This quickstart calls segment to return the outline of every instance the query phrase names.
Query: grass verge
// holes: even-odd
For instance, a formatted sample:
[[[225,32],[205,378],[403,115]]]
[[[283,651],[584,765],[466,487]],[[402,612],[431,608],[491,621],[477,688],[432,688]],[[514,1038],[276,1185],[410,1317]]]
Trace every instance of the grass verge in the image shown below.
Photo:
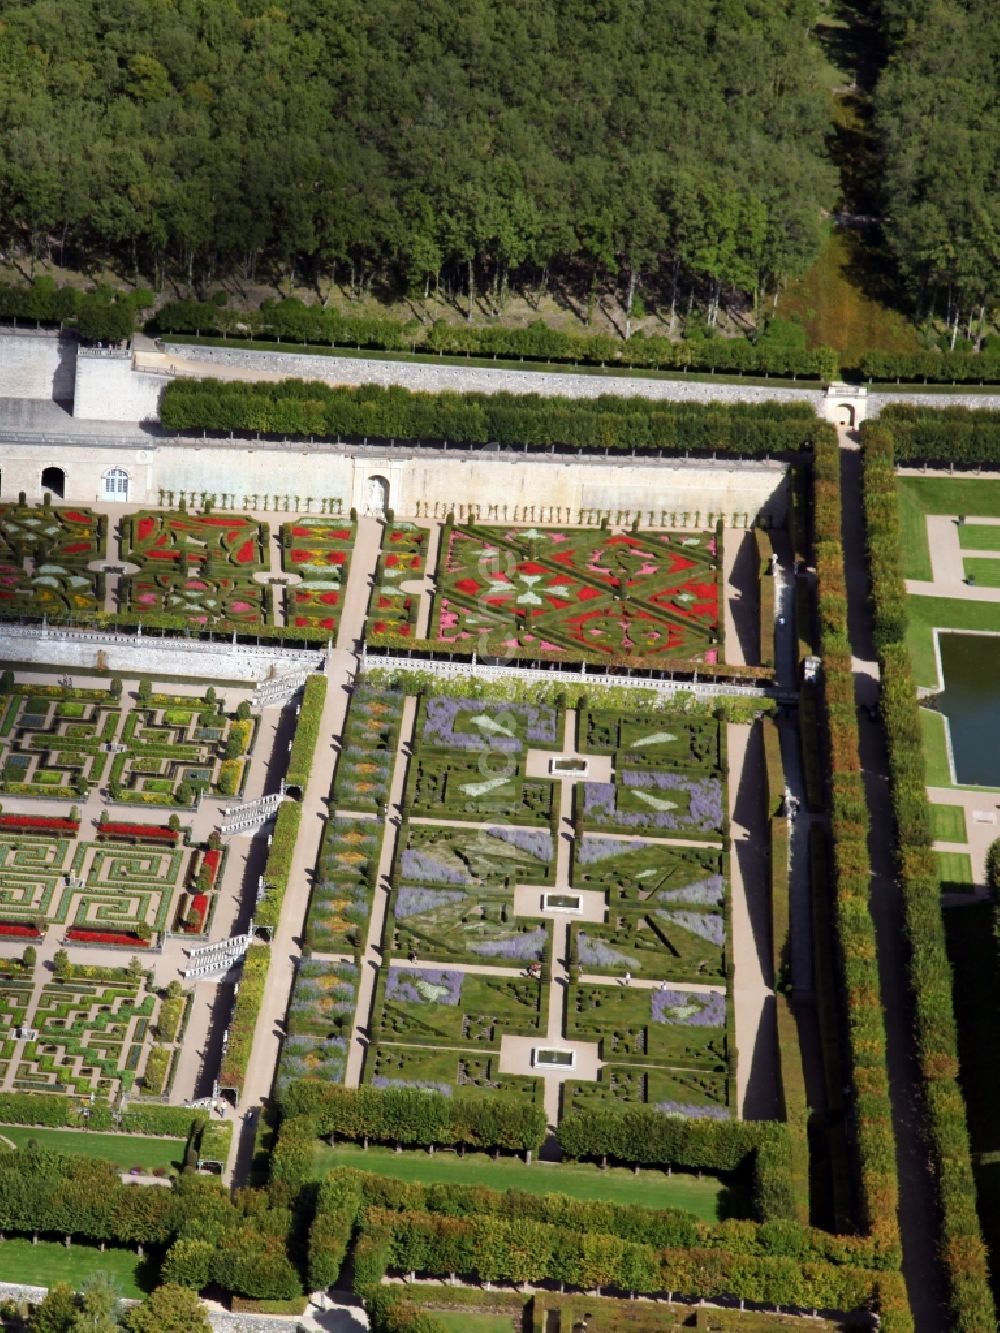
[[[19,1150],[33,1140],[45,1149],[107,1161],[128,1170],[135,1165],[150,1171],[158,1167],[182,1167],[185,1144],[183,1140],[149,1138],[119,1134],[102,1134],[96,1132],[0,1125],[0,1151],[4,1146],[2,1140],[11,1140]]]
[[[982,551],[1000,551],[1000,524],[991,524],[966,523],[958,526],[959,543],[961,548],[965,550]]]
[[[916,595],[907,599],[908,620],[907,645],[911,653],[916,684],[939,688],[932,630],[936,628],[956,630],[973,630],[1000,633],[1000,603]]]
[[[495,1160],[486,1155],[468,1153],[463,1158],[451,1153],[395,1152],[390,1149],[317,1144],[312,1178],[321,1179],[331,1168],[346,1166],[405,1181],[484,1186],[498,1190],[515,1189],[535,1194],[560,1193],[579,1199],[656,1208],[682,1209],[709,1223],[727,1216],[747,1215],[743,1196],[720,1178],[645,1170],[635,1174],[627,1168],[600,1169],[591,1165],[534,1163],[530,1166],[510,1158]]]
[[[928,786],[939,787],[947,787],[952,785],[947,751],[945,721],[942,715],[929,709],[920,709],[920,715],[923,737],[923,748],[926,770],[926,781]]]
[[[933,854],[937,864],[939,880],[942,892],[966,892],[971,890],[974,882],[970,855],[964,852],[936,851]]]
[[[140,1298],[153,1289],[157,1274],[150,1271],[150,1264],[131,1251],[109,1248],[102,1252],[97,1247],[76,1243],[68,1247],[52,1242],[40,1242],[35,1246],[28,1239],[5,1239],[0,1246],[0,1281],[49,1287],[63,1281],[78,1290],[88,1278],[98,1273],[105,1274],[115,1280],[125,1298]]]
[[[957,843],[964,843],[968,841],[965,811],[962,806],[932,803],[930,806],[932,833],[935,840]]]
[[[987,557],[971,557],[963,560],[964,571],[966,578],[973,577],[978,586],[995,588],[1000,586],[1000,559]]]

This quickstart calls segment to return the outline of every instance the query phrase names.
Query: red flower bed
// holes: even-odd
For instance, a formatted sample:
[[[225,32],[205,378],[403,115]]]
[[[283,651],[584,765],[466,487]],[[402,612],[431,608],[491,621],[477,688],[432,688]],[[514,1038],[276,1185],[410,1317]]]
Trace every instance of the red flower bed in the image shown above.
[[[0,921],[0,936],[10,936],[35,939],[40,938],[41,934],[34,926],[20,923],[4,922]]]
[[[319,618],[314,620],[304,616],[297,616],[294,620],[295,627],[318,627],[325,628],[332,631],[336,628],[336,620],[332,617]]]
[[[83,513],[73,510],[66,510],[63,517],[72,522],[86,524],[91,524],[94,520],[94,516]]]
[[[184,930],[188,933],[197,933],[201,930],[205,920],[208,903],[207,894],[199,893],[193,896],[188,912],[192,914],[197,914],[197,921],[191,923],[185,922]]]
[[[203,865],[210,873],[211,882],[214,884],[222,858],[222,853],[221,849],[209,849],[205,851],[203,858]]]
[[[168,841],[174,843],[180,838],[180,832],[165,826],[158,826],[143,824],[107,822],[97,825],[98,837],[114,839],[141,839],[155,841]]]
[[[80,553],[89,552],[92,548],[90,541],[83,541],[70,544],[63,549],[62,555],[71,555]]]
[[[204,516],[198,516],[197,522],[204,525],[228,527],[232,528],[245,526],[249,520],[238,517]],[[173,526],[180,526],[176,521]]]
[[[144,517],[139,519],[136,528],[137,539],[140,541],[147,539],[152,533],[154,526],[154,519],[151,517]]]
[[[67,931],[67,940],[83,943],[95,943],[104,944],[116,947],[126,947],[132,949],[149,947],[149,942],[142,939],[137,934],[108,932],[79,928],[72,928]]]
[[[251,563],[255,558],[255,542],[251,539],[246,539],[235,554],[235,559],[237,563]]]
[[[0,828],[10,829],[71,832],[75,834],[79,829],[79,820],[64,818],[9,814],[0,816]]]

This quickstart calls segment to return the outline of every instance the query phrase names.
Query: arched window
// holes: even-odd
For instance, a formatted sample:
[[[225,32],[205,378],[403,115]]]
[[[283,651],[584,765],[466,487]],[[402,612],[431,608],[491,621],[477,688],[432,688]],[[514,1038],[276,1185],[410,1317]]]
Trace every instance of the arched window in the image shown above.
[[[103,497],[104,501],[127,502],[129,498],[129,475],[125,470],[116,467],[108,470],[103,475]]]
[[[62,468],[55,466],[49,466],[43,469],[41,476],[41,484],[42,490],[51,492],[55,497],[60,499],[65,498],[65,473]]]

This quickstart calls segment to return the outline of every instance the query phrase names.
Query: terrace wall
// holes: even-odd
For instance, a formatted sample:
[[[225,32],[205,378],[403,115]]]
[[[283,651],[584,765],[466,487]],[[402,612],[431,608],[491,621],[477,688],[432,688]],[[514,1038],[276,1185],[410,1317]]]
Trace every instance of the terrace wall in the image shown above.
[[[364,514],[370,497],[370,478],[381,477],[388,483],[388,503],[399,517],[443,517],[452,510],[457,520],[598,524],[603,514],[613,523],[629,523],[637,514],[646,526],[705,527],[719,519],[738,527],[760,520],[782,523],[786,512],[786,468],[779,462],[608,459],[536,457],[401,446],[394,448],[251,441],[184,443],[152,437],[142,440],[67,439],[65,443],[0,441],[0,498],[9,498],[23,490],[31,500],[40,498],[42,469],[54,463],[65,471],[65,500],[83,504],[103,501],[103,474],[113,466],[128,471],[130,504],[153,504],[178,502],[183,495],[191,505],[201,506],[203,494],[213,495],[218,508],[292,512],[328,512],[347,514],[352,505]]]
[[[44,332],[15,331],[0,329],[0,397],[67,402],[73,400],[77,344],[75,339]]]

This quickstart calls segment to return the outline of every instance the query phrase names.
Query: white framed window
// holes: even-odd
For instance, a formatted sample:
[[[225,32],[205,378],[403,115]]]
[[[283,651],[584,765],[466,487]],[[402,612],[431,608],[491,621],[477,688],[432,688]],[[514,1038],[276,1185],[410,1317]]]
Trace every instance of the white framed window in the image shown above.
[[[127,502],[129,497],[129,474],[121,468],[112,468],[103,474],[103,497],[105,501],[122,502]]]

